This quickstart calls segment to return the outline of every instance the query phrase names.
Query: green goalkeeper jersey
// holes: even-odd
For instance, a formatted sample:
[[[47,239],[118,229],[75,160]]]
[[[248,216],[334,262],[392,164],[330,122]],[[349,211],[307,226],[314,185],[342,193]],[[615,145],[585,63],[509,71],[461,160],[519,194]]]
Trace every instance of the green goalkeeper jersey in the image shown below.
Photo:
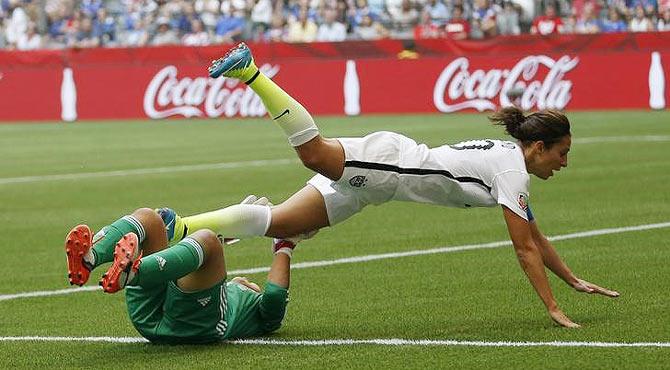
[[[233,282],[226,283],[227,299],[227,303],[226,316],[227,328],[225,332],[224,339],[246,338],[266,334],[277,330],[280,326],[285,313],[288,300],[288,290],[267,281],[265,291],[261,294],[243,285]]]

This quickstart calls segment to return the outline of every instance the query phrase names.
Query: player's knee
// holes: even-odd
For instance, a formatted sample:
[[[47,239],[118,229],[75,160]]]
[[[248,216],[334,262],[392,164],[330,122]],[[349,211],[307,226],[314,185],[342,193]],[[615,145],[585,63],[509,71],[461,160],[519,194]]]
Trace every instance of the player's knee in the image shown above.
[[[216,258],[223,257],[223,247],[216,233],[210,230],[206,229],[201,229],[188,236],[195,240],[200,244],[207,259],[212,258]]]
[[[221,249],[221,243],[217,236],[217,234],[212,231],[208,229],[201,229],[188,236],[194,239],[204,248],[210,249],[211,248],[216,248]]]
[[[318,169],[322,167],[323,160],[321,155],[317,151],[311,150],[303,150],[298,152],[299,159],[300,159],[304,166],[313,171],[318,172]]]
[[[143,225],[148,234],[150,234],[152,229],[156,228],[157,229],[164,230],[164,224],[160,216],[153,209],[149,208],[140,208],[135,210],[132,215]]]
[[[140,208],[136,210],[133,212],[133,216],[134,216],[139,219],[142,218],[148,218],[161,217],[152,209],[148,208],[144,207],[145,208]]]

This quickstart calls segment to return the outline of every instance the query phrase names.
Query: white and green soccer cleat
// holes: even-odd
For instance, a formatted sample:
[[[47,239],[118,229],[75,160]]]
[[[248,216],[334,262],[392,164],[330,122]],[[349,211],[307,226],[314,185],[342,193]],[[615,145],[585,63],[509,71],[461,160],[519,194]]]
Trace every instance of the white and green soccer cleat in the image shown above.
[[[213,61],[211,65],[208,69],[209,77],[216,78],[222,76],[239,79],[247,84],[251,83],[260,72],[254,63],[253,57],[251,51],[246,44],[243,42],[231,49],[222,57]]]

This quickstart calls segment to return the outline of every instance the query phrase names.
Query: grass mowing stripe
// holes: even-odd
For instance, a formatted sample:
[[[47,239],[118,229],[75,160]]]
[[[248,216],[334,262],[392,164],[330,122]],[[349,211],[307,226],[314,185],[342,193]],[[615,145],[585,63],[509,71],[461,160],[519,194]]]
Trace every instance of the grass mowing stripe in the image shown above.
[[[209,164],[187,165],[166,167],[146,168],[123,170],[77,173],[5,178],[0,178],[0,185],[9,184],[42,182],[64,180],[74,180],[94,178],[135,175],[156,174],[197,171],[220,169],[229,169],[249,167],[261,167],[271,165],[279,165],[297,163],[298,159],[278,159],[274,160],[263,160],[215,163]],[[618,142],[661,142],[670,141],[670,136],[656,135],[648,135],[644,136],[612,136],[596,137],[574,138],[573,144],[584,144]]]
[[[125,170],[63,174],[36,176],[15,177],[11,178],[0,178],[0,185],[6,184],[27,183],[52,181],[61,180],[72,180],[107,177],[136,175],[157,174],[180,172],[198,171],[218,169],[232,169],[250,167],[261,167],[273,165],[280,165],[297,163],[298,159],[277,159],[273,160],[262,160],[231,162],[214,163],[210,164],[187,165],[167,167],[145,168]]]
[[[670,348],[670,343],[666,342],[580,342],[576,341],[528,342],[496,341],[492,342],[480,341],[439,340],[431,339],[401,339],[397,338],[381,339],[335,339],[313,340],[279,340],[258,338],[260,339],[248,339],[225,341],[221,344],[252,345],[299,346],[338,346],[361,345],[402,346],[460,346],[483,347],[594,347],[598,348],[627,347],[645,347]],[[53,337],[31,336],[18,336],[16,337],[0,337],[0,341],[61,342],[97,342],[120,343],[147,343],[148,341],[141,337]]]
[[[487,243],[448,247],[444,247],[422,250],[417,250],[351,257],[332,260],[313,261],[297,263],[292,265],[290,269],[300,269],[370,261],[383,259],[398,258],[421,255],[458,252],[459,251],[493,248],[511,245],[511,241],[505,240]],[[548,237],[549,240],[556,241],[612,234],[655,229],[670,227],[670,222],[659,223],[616,228],[598,229],[575,233],[552,236]],[[95,286],[88,286],[77,288],[56,290],[52,291],[40,291],[20,293],[4,295],[0,295],[0,301],[34,297],[38,297],[69,294],[98,290],[102,288]],[[258,267],[249,269],[233,270],[228,272],[228,275],[261,273],[269,271],[269,267]]]
[[[599,143],[614,142],[661,142],[670,141],[670,136],[658,135],[647,135],[643,136],[620,136],[598,137],[588,137],[576,138],[572,140],[572,143],[583,144]]]

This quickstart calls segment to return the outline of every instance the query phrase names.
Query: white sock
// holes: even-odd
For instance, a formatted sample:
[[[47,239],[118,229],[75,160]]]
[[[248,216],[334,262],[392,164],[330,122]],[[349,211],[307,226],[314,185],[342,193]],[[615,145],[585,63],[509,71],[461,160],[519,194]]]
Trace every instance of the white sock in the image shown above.
[[[274,253],[276,254],[281,253],[286,254],[289,258],[290,260],[292,257],[292,253],[293,249],[292,248],[284,247],[286,248],[281,248]]]
[[[218,210],[188,217],[182,219],[188,227],[190,232],[202,229],[209,229],[228,238],[235,238],[253,236],[264,236],[269,228],[271,220],[271,211],[269,206],[249,204],[238,204]]]

